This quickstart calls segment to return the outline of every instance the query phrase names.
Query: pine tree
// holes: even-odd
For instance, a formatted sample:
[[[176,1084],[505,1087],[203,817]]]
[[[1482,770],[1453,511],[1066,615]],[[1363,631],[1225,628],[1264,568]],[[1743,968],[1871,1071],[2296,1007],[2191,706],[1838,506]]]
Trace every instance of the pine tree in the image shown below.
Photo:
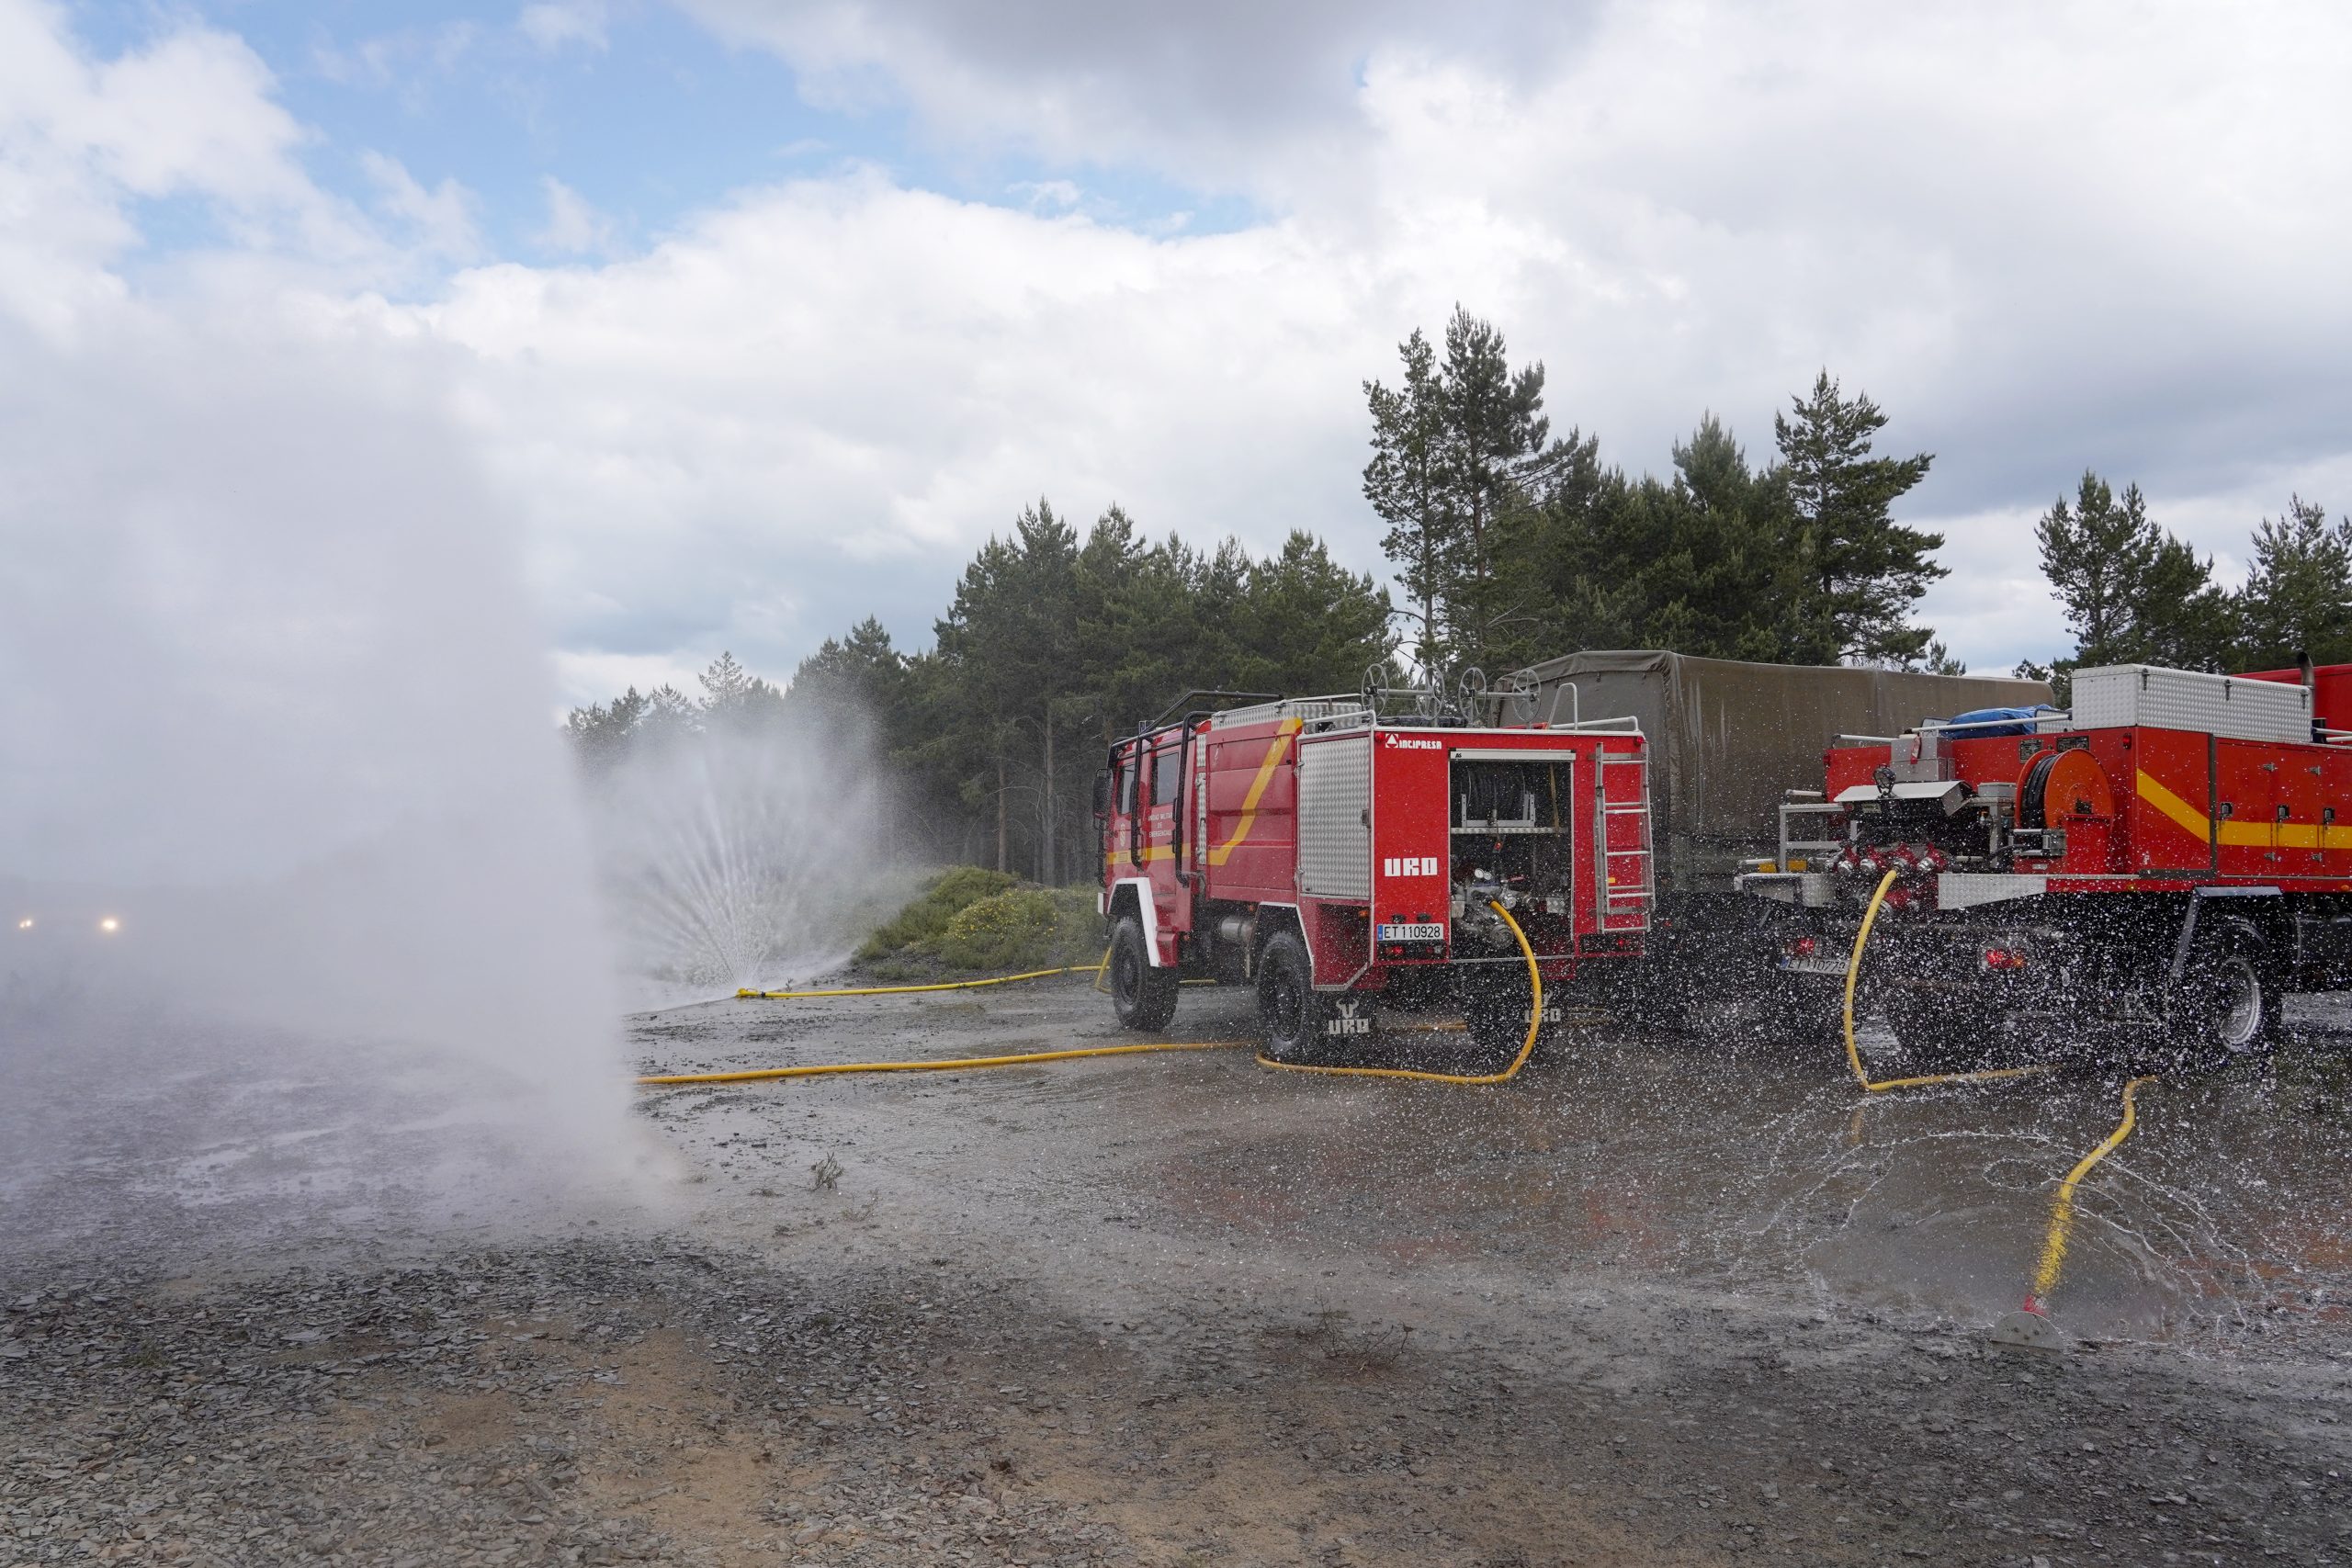
[[[1444,660],[1441,609],[1459,524],[1446,474],[1445,434],[1446,409],[1430,344],[1418,328],[1398,346],[1404,378],[1395,390],[1375,380],[1363,383],[1373,420],[1373,457],[1363,473],[1363,492],[1388,528],[1381,539],[1384,551],[1398,567],[1395,580],[1405,592],[1408,614],[1419,623],[1413,649],[1416,660],[1426,671],[1443,668]]]
[[[2324,507],[2295,495],[2281,518],[2262,520],[2254,534],[2254,566],[2235,603],[2240,628],[2240,668],[2268,669],[2289,666],[2303,652],[2321,664],[2352,661],[2352,517],[2341,518],[2332,530],[2327,525]]]
[[[2180,668],[2211,669],[2223,660],[2229,615],[2224,595],[2211,584],[2211,564],[2149,517],[2144,499],[2134,483],[2118,494],[2096,472],[2085,471],[2073,503],[2058,499],[2035,525],[2041,563],[2077,643],[2074,653],[2052,662],[2050,677],[2063,688],[2075,668],[2144,662]]]
[[[1789,546],[1790,513],[1777,473],[1755,474],[1731,432],[1709,413],[1687,440],[1675,444],[1673,478],[1633,479],[1600,465],[1595,440],[1576,432],[1552,449],[1560,456],[1543,474],[1531,533],[1506,545],[1512,570],[1535,585],[1543,607],[1529,632],[1512,640],[1508,669],[1581,647],[1661,647],[1704,656],[1780,662],[1798,656],[1807,630],[1797,610],[1809,594],[1803,556]]]
[[[1626,608],[1637,598],[1623,569],[1633,554],[1624,542],[1627,481],[1622,472],[1603,467],[1598,456],[1598,437],[1575,430],[1553,446],[1531,485],[1531,505],[1506,517],[1502,549],[1533,601],[1529,614],[1519,621],[1496,664],[1498,670],[1512,670],[1577,648],[1628,646]]]
[[[2043,571],[2059,597],[2077,646],[2071,665],[2099,665],[2130,661],[2141,640],[2138,622],[2143,584],[2163,538],[2157,526],[2146,514],[2143,499],[2136,485],[2128,485],[2119,502],[2109,484],[2091,470],[2085,470],[2073,507],[2062,496],[2038,522],[2035,529]]]
[[[1969,671],[1966,663],[1955,657],[1942,639],[1936,638],[1929,641],[1920,658],[1917,668],[1927,673],[1949,676],[1964,676]]]
[[[1792,544],[1809,557],[1815,599],[1811,607],[1812,632],[1802,656],[1810,660],[1901,664],[1918,660],[1932,637],[1931,631],[1905,624],[1910,608],[1946,570],[1928,558],[1944,543],[1942,536],[1895,523],[1889,508],[1925,477],[1933,460],[1931,453],[1899,458],[1870,457],[1872,439],[1888,419],[1865,394],[1845,399],[1825,368],[1818,376],[1809,398],[1792,400],[1791,414],[1775,416],[1775,436],[1782,459],[1781,474],[1798,529]]]
[[[900,743],[891,726],[903,707],[907,661],[895,649],[888,631],[870,615],[841,637],[828,637],[797,667],[785,693],[787,706],[833,729],[862,730],[878,737],[886,746]]]
[[[697,706],[705,725],[749,729],[772,721],[782,712],[782,692],[772,683],[749,672],[725,650],[697,678],[705,694]]]
[[[1712,657],[1784,661],[1800,656],[1804,629],[1799,610],[1809,592],[1806,557],[1792,542],[1793,518],[1780,473],[1756,474],[1734,436],[1716,416],[1708,412],[1690,438],[1672,448],[1676,479],[1657,504],[1671,530],[1671,558],[1685,565],[1678,597],[1690,614],[1682,650]],[[1653,585],[1646,596],[1658,601],[1662,589]]]
[[[1527,613],[1500,546],[1510,520],[1531,510],[1530,482],[1545,460],[1549,422],[1542,413],[1545,371],[1540,362],[1512,372],[1501,332],[1457,304],[1446,330],[1446,356],[1441,378],[1443,431],[1442,468],[1455,520],[1443,559],[1442,598],[1447,624],[1447,650],[1460,664],[1483,666],[1502,657],[1513,623]]]
[[[1512,371],[1501,332],[1457,304],[1446,328],[1443,363],[1418,329],[1399,347],[1405,378],[1396,390],[1374,381],[1363,384],[1374,422],[1373,459],[1363,472],[1363,492],[1388,527],[1382,540],[1418,628],[1412,651],[1425,679],[1436,680],[1455,665],[1498,663],[1524,638],[1542,611],[1508,547],[1525,538],[1545,468],[1572,459],[1574,454],[1545,448],[1549,422],[1542,415],[1544,370],[1539,363]]]
[[[581,763],[594,777],[609,773],[628,753],[651,703],[633,686],[609,703],[571,709],[564,726]]]
[[[1368,664],[1387,660],[1392,650],[1389,596],[1368,575],[1351,572],[1332,560],[1324,542],[1305,531],[1292,531],[1278,555],[1253,563],[1249,570],[1240,624],[1242,631],[1233,678],[1239,689],[1278,691],[1295,695],[1355,691]]]
[[[968,761],[979,764],[964,778],[967,797],[985,798],[993,805],[996,869],[1012,870],[1012,797],[1017,789],[1034,809],[1035,869],[1042,879],[1051,879],[1059,802],[1054,787],[1061,699],[1069,694],[1076,589],[1077,537],[1044,499],[1017,517],[1011,538],[991,538],[963,575],[948,614],[937,625],[938,651],[953,671],[963,697],[948,737]],[[1022,758],[1036,756],[1034,772]]]

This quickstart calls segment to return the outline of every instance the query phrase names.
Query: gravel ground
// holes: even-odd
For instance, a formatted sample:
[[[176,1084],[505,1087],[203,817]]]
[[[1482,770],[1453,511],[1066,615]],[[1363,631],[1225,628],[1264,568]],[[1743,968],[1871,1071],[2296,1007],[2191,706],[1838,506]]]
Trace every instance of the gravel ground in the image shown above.
[[[635,1120],[664,1179],[463,1224],[381,1178],[357,1211],[348,1168],[387,1158],[384,1142],[315,1136],[339,1112],[311,1092],[209,1115],[201,1143],[342,1147],[194,1197],[171,1191],[189,1156],[164,1121],[93,1116],[74,1166],[0,1189],[0,1562],[292,1563],[1136,1564],[2222,1563],[2352,1562],[2352,1341],[2340,1305],[2352,1258],[2341,1145],[2342,1073],[2325,1028],[2275,1076],[2172,1089],[2092,1190],[2060,1303],[2064,1353],[1998,1348],[1983,1332],[2030,1267],[2052,1178],[2112,1120],[2110,1085],[1873,1105],[1867,1120],[1812,1058],[1587,1037],[1496,1094],[1274,1078],[1235,1052],[938,1077],[824,1080],[647,1095]],[[973,1053],[1111,1039],[1097,1001],[1076,987],[980,1002],[714,1006],[634,1021],[645,1062],[667,1066]],[[1187,993],[1189,1038],[1238,1037],[1243,1012]]]

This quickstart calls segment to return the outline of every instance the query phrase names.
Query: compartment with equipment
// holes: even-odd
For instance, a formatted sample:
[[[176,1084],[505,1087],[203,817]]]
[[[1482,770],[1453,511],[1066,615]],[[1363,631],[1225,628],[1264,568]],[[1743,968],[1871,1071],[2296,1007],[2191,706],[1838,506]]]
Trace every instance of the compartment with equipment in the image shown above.
[[[1515,955],[1516,942],[1488,907],[1491,899],[1534,921],[1569,919],[1575,908],[1577,756],[1572,752],[1487,752],[1457,750],[1449,761],[1449,879],[1456,952],[1463,957]]]

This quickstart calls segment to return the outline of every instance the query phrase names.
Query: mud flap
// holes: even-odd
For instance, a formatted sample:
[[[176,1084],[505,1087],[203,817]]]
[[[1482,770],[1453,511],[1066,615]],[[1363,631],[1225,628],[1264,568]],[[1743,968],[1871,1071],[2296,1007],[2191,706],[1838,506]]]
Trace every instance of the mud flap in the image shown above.
[[[1369,998],[1351,995],[1334,998],[1324,1007],[1317,1034],[1324,1045],[1335,1047],[1369,1043],[1374,1035],[1375,1024],[1373,1003]]]
[[[2064,1348],[2062,1334],[2047,1316],[2036,1312],[2018,1311],[2007,1314],[1987,1332],[1988,1342],[2000,1346],[2062,1353]]]

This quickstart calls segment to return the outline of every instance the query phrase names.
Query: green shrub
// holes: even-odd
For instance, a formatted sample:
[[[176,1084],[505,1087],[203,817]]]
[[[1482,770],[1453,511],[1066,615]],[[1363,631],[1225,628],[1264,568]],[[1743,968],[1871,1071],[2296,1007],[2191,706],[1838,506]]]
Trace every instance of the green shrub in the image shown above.
[[[940,973],[970,974],[1019,971],[1090,964],[1100,958],[1102,926],[1091,887],[1052,889],[1023,885],[1015,877],[970,866],[947,872],[859,949],[859,964],[878,977],[910,978],[917,965],[927,964]]]
[[[955,867],[933,879],[924,892],[870,936],[855,954],[861,964],[871,964],[897,956],[924,952],[944,934],[952,917],[974,902],[1017,887],[1018,877],[973,866]]]
[[[943,934],[932,946],[949,968],[976,971],[1009,968],[1049,940],[1055,913],[1050,897],[1040,889],[1017,889],[992,895],[965,907],[950,919]]]

